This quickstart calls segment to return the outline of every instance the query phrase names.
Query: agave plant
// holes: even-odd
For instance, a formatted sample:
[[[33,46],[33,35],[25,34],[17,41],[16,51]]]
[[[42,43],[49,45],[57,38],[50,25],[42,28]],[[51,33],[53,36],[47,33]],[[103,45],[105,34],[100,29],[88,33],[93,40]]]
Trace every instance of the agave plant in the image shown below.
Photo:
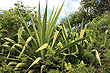
[[[18,56],[14,56],[18,59],[20,59],[21,58],[22,60],[24,55],[26,57],[24,58],[30,59],[32,62],[33,60],[33,62],[27,70],[27,72],[30,68],[31,67],[35,64],[41,59],[45,59],[45,56],[46,50],[43,50],[48,47],[49,47],[50,44],[50,51],[53,48],[56,38],[59,32],[57,31],[54,32],[55,25],[57,21],[59,15],[64,4],[64,2],[58,11],[58,7],[55,12],[54,14],[54,7],[48,21],[47,20],[47,3],[46,6],[43,18],[43,20],[41,20],[40,3],[39,1],[39,3],[38,14],[37,20],[38,24],[37,23],[38,27],[38,30],[35,26],[32,16],[30,15],[33,28],[34,32],[34,35],[33,35],[25,21],[20,11],[19,12],[21,18],[24,23],[24,27],[20,28],[18,31],[18,42],[16,42],[13,40],[9,38],[5,38],[5,40],[9,41],[9,42],[14,45],[11,48],[10,46],[10,50],[6,58],[9,59],[11,57],[11,53],[13,49],[17,49],[16,50],[19,54]],[[26,65],[26,63],[21,63],[23,60],[21,62],[16,65],[15,69],[17,69],[16,67],[20,66],[21,65]],[[5,43],[1,46],[5,46],[9,44]],[[28,35],[24,35],[23,37],[23,33],[25,33]],[[38,52],[41,51],[41,53]],[[53,37],[53,42],[52,40]],[[30,45],[31,43],[31,47]],[[7,61],[6,59],[5,61]],[[26,38],[27,37],[29,38]],[[26,39],[28,40],[25,40]]]

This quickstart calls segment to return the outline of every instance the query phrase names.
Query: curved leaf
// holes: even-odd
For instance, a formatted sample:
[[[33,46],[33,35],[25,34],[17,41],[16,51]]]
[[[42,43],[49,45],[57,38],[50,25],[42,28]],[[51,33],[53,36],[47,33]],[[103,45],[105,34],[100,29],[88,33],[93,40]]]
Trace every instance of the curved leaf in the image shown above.
[[[36,59],[29,67],[26,71],[26,72],[35,64],[39,62],[40,59],[41,61],[41,57],[40,57],[36,58]]]
[[[38,51],[37,49],[36,52],[40,51],[46,48],[47,48],[48,44],[46,43],[39,48],[38,47]]]

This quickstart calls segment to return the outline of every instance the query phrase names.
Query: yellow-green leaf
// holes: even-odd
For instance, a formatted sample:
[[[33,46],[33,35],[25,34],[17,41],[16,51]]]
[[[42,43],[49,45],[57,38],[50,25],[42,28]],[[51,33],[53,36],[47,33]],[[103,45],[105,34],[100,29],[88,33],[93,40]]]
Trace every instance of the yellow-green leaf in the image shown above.
[[[40,57],[36,58],[36,59],[29,67],[26,71],[26,72],[35,64],[39,62],[40,59],[41,61],[41,57]]]
[[[56,31],[54,35],[52,44],[51,48],[53,48],[55,42],[59,32],[60,31]]]
[[[13,44],[15,44],[17,43],[13,40],[9,38],[5,38],[5,39]]]
[[[83,38],[85,31],[86,30],[81,30],[80,34],[80,38]]]
[[[23,42],[21,40],[22,33],[24,30],[25,32],[24,27],[21,27],[18,31],[18,43],[19,43]]]
[[[48,44],[46,43],[39,48],[38,47],[38,51],[37,49],[36,52],[40,51],[46,48],[47,48]]]
[[[100,56],[97,50],[91,50],[96,52],[96,57],[101,67],[101,63]]]
[[[34,73],[35,70],[31,70],[27,73]]]
[[[19,56],[20,57],[23,53],[25,49],[28,44],[32,39],[34,37],[30,36],[26,41],[26,42]]]
[[[14,69],[15,70],[16,70],[20,67],[23,67],[27,65],[27,63],[18,63]]]
[[[59,46],[62,48],[63,48],[63,44],[60,42],[56,45]]]
[[[12,65],[16,65],[18,63],[16,62],[12,62],[14,61],[10,62],[9,61],[8,66]]]

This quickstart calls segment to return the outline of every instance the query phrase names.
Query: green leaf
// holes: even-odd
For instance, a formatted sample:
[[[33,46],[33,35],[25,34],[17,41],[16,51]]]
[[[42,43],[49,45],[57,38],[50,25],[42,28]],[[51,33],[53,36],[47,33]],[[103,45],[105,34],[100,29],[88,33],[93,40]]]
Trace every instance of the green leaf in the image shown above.
[[[76,45],[75,44],[76,50],[77,55],[79,52],[78,46]]]
[[[0,59],[5,60],[9,60],[16,61],[20,61],[20,60],[13,58],[12,58],[0,57]]]
[[[50,30],[49,29],[48,40],[47,38],[48,41],[47,42],[49,43],[49,39],[51,36],[54,29],[56,23],[59,15],[61,11],[64,4],[65,3],[63,3],[58,12],[56,15],[56,16],[51,23]],[[56,11],[57,11],[57,10],[56,9]]]
[[[26,72],[35,64],[39,62],[40,59],[41,61],[41,57],[40,57],[36,58],[36,59],[29,67],[26,71]]]
[[[85,39],[84,42],[86,42],[88,45],[88,40]]]
[[[77,57],[76,52],[68,54],[66,53],[60,53],[65,56],[72,55],[76,57]]]
[[[76,45],[83,40],[84,40],[89,37],[85,37],[83,38],[82,38],[76,41],[74,40],[71,41],[62,48],[61,49],[60,51],[56,52],[56,56],[57,55],[63,52],[68,49],[70,49],[67,47],[70,47],[74,45]],[[62,51],[62,49],[63,49],[63,50]]]
[[[18,63],[14,69],[15,70],[16,70],[22,67],[25,67],[29,64],[25,63]]]
[[[26,41],[26,42],[19,56],[20,57],[23,53],[26,48],[26,47],[30,41],[31,41],[33,37],[31,35]]]
[[[20,11],[18,10],[19,13],[21,18],[23,21],[25,27],[27,31],[29,36],[33,36],[32,35],[27,24],[26,23],[26,22],[23,17]]]
[[[17,43],[13,40],[9,38],[5,38],[5,40],[6,40],[12,43],[12,44],[16,44]]]
[[[49,30],[50,24],[52,17],[54,10],[54,6],[53,9],[49,18],[46,30],[46,39],[48,36],[48,32]]]
[[[63,30],[65,34],[66,39],[68,36],[67,31],[64,25],[65,24],[62,24]]]
[[[7,47],[11,47],[7,44],[9,44],[9,42],[6,42],[4,43],[0,46]]]
[[[48,36],[51,35],[50,32],[51,31],[53,31],[50,29],[56,25],[53,25],[54,20],[57,12],[58,8],[57,8],[52,18],[51,17],[51,21],[52,22],[48,23],[47,27],[48,26],[46,37],[47,39],[48,44],[49,43],[49,39],[50,40]]]
[[[46,48],[47,48],[48,44],[47,43],[43,44],[39,49],[38,47],[38,51],[37,49],[36,52],[40,51]]]
[[[67,20],[69,27],[69,31],[72,32],[72,30],[71,26],[70,21],[66,13],[67,12],[65,12]]]
[[[65,42],[67,44],[67,39],[66,40],[67,36],[65,32],[64,27],[63,27],[63,30],[62,30],[62,36],[63,36],[63,38],[64,38]],[[64,26],[64,25],[63,25]]]
[[[41,24],[41,20],[40,7],[40,2],[39,2],[38,15],[38,28],[40,41],[40,45],[41,47],[42,39],[42,29],[40,28],[42,28]]]
[[[9,54],[8,52],[7,59],[9,57],[12,49],[16,47],[15,46],[19,47],[20,48],[24,47],[23,46],[19,44],[14,44],[10,49]]]
[[[63,48],[63,44],[60,42],[56,45],[59,46],[62,48]]]
[[[15,65],[18,63],[16,62],[12,61],[8,63],[8,66]]]
[[[46,36],[46,29],[47,17],[47,2],[46,5],[44,16],[43,19],[42,32],[42,43],[43,45],[46,41],[45,38],[46,40],[45,34]]]
[[[34,73],[35,71],[36,70],[31,70],[27,73]]]
[[[83,38],[84,36],[85,30],[81,30],[80,34],[80,38]]]
[[[32,24],[36,37],[37,40],[40,47],[40,42],[39,35],[35,26],[35,24],[33,20],[32,15],[30,15],[31,17]]]
[[[19,43],[23,42],[21,40],[22,33],[24,30],[25,32],[24,27],[21,27],[18,31],[18,43]]]
[[[83,59],[78,66],[78,68],[82,68],[86,66],[86,63],[85,65]]]
[[[51,48],[53,48],[55,42],[59,32],[60,31],[56,31],[54,35],[52,44]]]

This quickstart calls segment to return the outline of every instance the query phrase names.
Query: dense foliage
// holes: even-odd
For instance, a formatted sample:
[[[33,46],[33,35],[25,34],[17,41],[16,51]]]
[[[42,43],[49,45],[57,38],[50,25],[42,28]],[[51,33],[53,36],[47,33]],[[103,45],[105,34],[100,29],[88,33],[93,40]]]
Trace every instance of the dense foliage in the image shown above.
[[[100,16],[108,11],[110,11],[110,1],[108,0],[81,0],[80,4],[82,5],[79,7],[79,10],[74,12],[70,14],[69,14],[68,18],[69,16],[70,22],[72,27],[77,27],[75,26],[80,27],[81,23],[82,25],[82,21],[83,19],[83,23],[86,24],[90,21],[91,21],[95,18],[99,16]],[[65,18],[63,19],[62,20],[66,25],[67,23],[67,18]]]
[[[53,9],[50,16],[48,22],[47,19],[47,4],[45,10],[43,17],[41,17],[40,6],[40,2],[38,10],[37,15],[30,12],[30,10],[24,9],[23,5],[16,4],[17,6],[17,11],[13,10],[12,9],[12,13],[9,11],[2,11],[0,15],[1,15],[0,19],[4,20],[0,22],[0,34],[3,36],[0,36],[2,41],[0,41],[0,72],[3,73],[24,73],[22,72],[31,73],[81,73],[109,73],[110,71],[110,43],[109,45],[110,39],[110,13],[108,12],[96,17],[92,20],[89,22],[85,24],[85,22],[81,21],[80,29],[78,28],[72,28],[71,21],[67,16],[66,19],[66,24],[65,22],[61,22],[61,24],[56,24],[58,17],[64,4],[63,2],[62,6],[58,9],[54,10],[54,7]],[[36,15],[37,17],[36,21],[35,19]],[[8,34],[4,34],[5,31]],[[10,32],[10,29],[14,29],[12,30]],[[21,6],[20,8],[18,7]],[[73,17],[76,18],[78,17]],[[15,36],[17,37],[12,37]]]
[[[35,9],[34,11],[35,7],[33,8],[27,6],[26,8],[22,3],[23,2],[17,1],[19,2],[15,3],[15,8],[12,8],[8,10],[0,10],[0,48],[2,43],[3,45],[3,39],[1,38],[7,37],[11,38],[16,39],[17,33],[19,28],[23,26],[24,23],[22,21],[20,17],[20,13],[19,15],[18,10],[22,13],[23,16],[29,27],[30,28],[31,28],[30,23],[31,25],[30,21],[30,17],[29,14],[32,14],[33,20],[34,18],[35,23],[37,23],[36,20],[36,14],[37,16]]]

